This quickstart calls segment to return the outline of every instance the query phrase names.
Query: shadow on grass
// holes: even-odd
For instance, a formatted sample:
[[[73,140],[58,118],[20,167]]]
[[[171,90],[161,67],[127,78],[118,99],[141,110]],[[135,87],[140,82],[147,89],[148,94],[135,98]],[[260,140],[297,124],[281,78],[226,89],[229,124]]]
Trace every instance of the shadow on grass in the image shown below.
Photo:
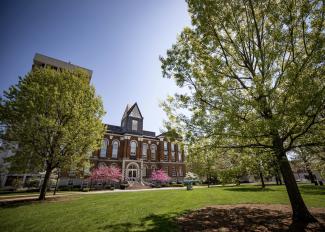
[[[306,185],[299,185],[299,189],[302,194],[306,194],[321,195],[325,195],[325,186]]]
[[[61,196],[57,197],[51,197],[45,198],[47,199],[43,201],[39,201],[38,199],[33,198],[23,199],[25,198],[19,199],[15,199],[7,201],[0,201],[0,208],[14,208],[22,206],[25,206],[33,204],[44,204],[52,202],[56,202],[69,201],[78,199],[78,197],[72,196]]]
[[[125,222],[127,223],[109,224],[104,226],[100,228],[99,229],[103,231],[119,231],[123,232],[134,231],[155,231],[159,232],[159,231],[163,232],[167,231],[168,232],[173,232],[180,231],[180,227],[178,225],[176,220],[179,214],[170,213],[168,214],[152,214],[146,217],[141,219],[142,220],[138,223],[133,223]]]
[[[22,206],[27,206],[27,205],[43,203],[43,202],[40,201],[36,199],[18,199],[20,200],[8,201],[4,201],[0,202],[0,207],[3,208],[14,208]],[[46,202],[45,200],[44,203]]]
[[[183,231],[230,231],[234,232],[245,231],[309,231],[324,231],[324,226],[319,223],[306,224],[296,223],[292,223],[291,217],[291,213],[272,209],[253,208],[241,206],[239,207],[234,206],[229,208],[222,207],[218,208],[210,207],[191,212],[181,217],[178,222]],[[319,217],[319,215],[314,214]],[[325,214],[321,215],[325,216]]]
[[[244,192],[261,192],[276,191],[276,190],[271,189],[267,188],[255,187],[228,187],[223,189],[227,191]]]

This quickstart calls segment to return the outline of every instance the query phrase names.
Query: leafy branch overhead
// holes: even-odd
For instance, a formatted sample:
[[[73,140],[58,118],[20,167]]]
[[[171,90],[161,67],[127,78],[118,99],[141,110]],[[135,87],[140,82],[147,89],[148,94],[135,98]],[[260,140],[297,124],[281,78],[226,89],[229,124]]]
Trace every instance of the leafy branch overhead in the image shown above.
[[[204,137],[214,137],[214,146],[240,147],[273,148],[272,139],[278,135],[287,150],[297,147],[317,145],[324,145],[324,134],[320,135],[318,131],[324,127],[325,86],[324,75],[324,7],[321,1],[283,1],[195,1],[189,0],[189,10],[192,16],[193,27],[184,29],[175,45],[167,52],[167,56],[161,58],[164,77],[173,78],[180,87],[188,86],[189,90],[187,94],[178,94],[168,99],[164,106],[174,121],[182,122],[189,138]],[[178,114],[174,111],[181,108],[187,108],[189,114]]]
[[[187,92],[170,97],[162,105],[170,119],[167,125],[182,133],[189,144],[198,146],[202,149],[216,150],[223,158],[228,157],[241,161],[236,155],[251,152],[251,158],[259,153],[265,153],[267,162],[275,159],[284,179],[293,211],[293,219],[297,221],[312,222],[316,220],[308,211],[297,186],[286,153],[294,149],[306,147],[325,147],[325,97],[324,60],[325,54],[324,43],[325,39],[324,28],[324,1],[285,0],[281,1],[226,0],[187,0],[192,21],[192,28],[185,28],[165,57],[161,57],[163,76],[174,79],[178,86],[187,87]],[[240,171],[236,162],[231,162],[234,176]],[[222,154],[226,148],[227,153]],[[232,151],[234,155],[228,156]]]

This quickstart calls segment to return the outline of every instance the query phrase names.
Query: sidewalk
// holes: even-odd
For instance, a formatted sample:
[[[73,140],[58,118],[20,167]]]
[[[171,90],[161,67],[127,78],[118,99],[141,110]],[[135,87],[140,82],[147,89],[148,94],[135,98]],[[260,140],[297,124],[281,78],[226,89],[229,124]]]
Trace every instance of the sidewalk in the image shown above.
[[[46,195],[46,198],[49,199],[58,198],[68,196],[86,195],[97,194],[105,194],[120,193],[135,192],[150,191],[154,191],[175,190],[186,190],[186,187],[165,187],[163,188],[154,188],[146,189],[124,190],[119,189],[111,190],[92,191],[86,192],[59,192],[55,195],[54,196],[51,192]],[[11,195],[0,196],[0,205],[8,204],[16,202],[30,201],[39,199],[38,198],[39,193],[34,193],[36,194],[31,194]],[[207,188],[207,186],[193,186],[194,189],[201,188]]]

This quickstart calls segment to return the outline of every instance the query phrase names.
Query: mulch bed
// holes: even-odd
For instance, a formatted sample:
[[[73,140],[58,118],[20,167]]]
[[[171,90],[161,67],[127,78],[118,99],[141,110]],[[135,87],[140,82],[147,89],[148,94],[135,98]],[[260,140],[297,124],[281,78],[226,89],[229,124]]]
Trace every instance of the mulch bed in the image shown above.
[[[291,217],[291,207],[287,205],[273,204],[269,205],[257,204],[238,204],[236,205],[221,205],[208,207],[187,213],[187,214],[177,219],[178,223],[183,231],[215,231],[226,232],[249,231],[257,231],[261,232],[272,231],[304,231],[311,232],[320,231],[325,232],[325,208],[310,208],[311,213],[318,219],[320,223],[302,224],[293,224]]]

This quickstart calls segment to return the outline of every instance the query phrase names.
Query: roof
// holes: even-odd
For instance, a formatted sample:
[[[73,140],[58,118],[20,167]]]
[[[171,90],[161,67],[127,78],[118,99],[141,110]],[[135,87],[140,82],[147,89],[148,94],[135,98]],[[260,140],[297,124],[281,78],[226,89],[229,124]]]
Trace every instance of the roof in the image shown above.
[[[85,71],[89,74],[90,78],[92,75],[92,70],[72,64],[69,62],[67,62],[50,57],[37,53],[36,53],[33,60],[34,64],[46,64],[54,67],[58,67],[63,69],[72,70],[77,69],[81,69]]]
[[[121,134],[123,134],[124,133],[122,127],[118,126],[112,125],[107,124],[107,131],[114,133]]]
[[[137,117],[139,117],[143,119],[143,117],[138,106],[136,102],[131,106],[131,104],[129,104],[127,105],[123,115],[122,120],[128,116]],[[131,115],[132,114],[134,115]]]
[[[141,135],[151,137],[156,137],[155,132],[150,131],[146,131],[144,130],[141,132],[137,132],[133,131],[133,132],[122,130],[124,129],[120,126],[113,125],[107,124],[106,123],[107,128],[107,132],[112,133],[124,135],[122,134],[128,134]]]

